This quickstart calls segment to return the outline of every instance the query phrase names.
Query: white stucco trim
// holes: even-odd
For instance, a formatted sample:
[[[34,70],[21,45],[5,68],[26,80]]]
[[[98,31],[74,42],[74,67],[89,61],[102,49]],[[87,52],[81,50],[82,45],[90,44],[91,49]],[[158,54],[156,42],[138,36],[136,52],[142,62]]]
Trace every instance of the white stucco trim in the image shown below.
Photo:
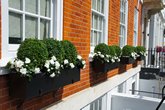
[[[55,103],[47,107],[42,109],[43,110],[79,110],[93,101],[103,95],[119,85],[120,84],[128,79],[133,76],[139,73],[141,67],[140,65],[135,68],[133,68],[121,74],[116,75],[116,76],[110,78],[106,81],[102,83],[86,89],[75,94],[63,99],[58,103]]]

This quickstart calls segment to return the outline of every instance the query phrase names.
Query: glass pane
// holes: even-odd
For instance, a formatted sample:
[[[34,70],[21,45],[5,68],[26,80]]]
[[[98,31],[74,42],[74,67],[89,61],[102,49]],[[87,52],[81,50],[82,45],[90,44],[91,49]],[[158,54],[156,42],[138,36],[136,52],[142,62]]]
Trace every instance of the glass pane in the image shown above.
[[[94,14],[92,12],[92,28],[94,28]]]
[[[91,46],[94,46],[93,33],[93,31],[91,31],[91,38],[90,36],[91,39],[90,40]]]
[[[101,4],[100,0],[97,0],[97,11],[101,12],[100,5],[101,5],[100,2]]]
[[[101,7],[101,13],[104,13],[104,0],[102,0],[101,3],[102,4]]]
[[[41,19],[40,26],[40,39],[44,39],[50,37],[49,32],[50,34],[50,22],[47,20],[45,20]]]
[[[37,24],[37,18],[26,16],[25,27],[25,37],[28,38],[37,38],[37,31],[38,33]]]
[[[22,15],[14,13],[11,13],[10,11],[9,16],[9,43],[12,44],[17,44],[21,42],[22,30]]]
[[[93,35],[94,39],[94,45],[98,44],[97,43],[97,33],[98,32],[94,31],[94,37]]]
[[[97,21],[98,17],[97,15],[94,15],[94,29],[97,29],[97,25],[98,25]]]
[[[28,13],[29,12],[37,14],[38,5],[37,4],[37,0],[25,0],[25,9]]]
[[[99,17],[99,28],[100,26],[99,30],[102,30],[102,26],[103,20],[102,22],[102,17]]]
[[[99,31],[97,34],[97,44],[101,43],[102,39],[101,41],[101,33]]]
[[[9,7],[11,7],[17,9],[22,10],[22,5],[21,7],[22,3],[22,0],[11,0],[7,1],[9,2]]]
[[[51,4],[50,0],[40,0],[40,14],[43,16],[50,17],[50,11],[51,7],[50,2]]]
[[[95,9],[96,11],[96,0],[92,0],[92,9]]]

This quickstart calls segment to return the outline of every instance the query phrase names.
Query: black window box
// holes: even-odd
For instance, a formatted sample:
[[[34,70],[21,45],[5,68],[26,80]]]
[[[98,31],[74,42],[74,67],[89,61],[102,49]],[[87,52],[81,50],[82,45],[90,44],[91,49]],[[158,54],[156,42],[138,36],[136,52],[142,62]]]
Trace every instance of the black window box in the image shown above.
[[[137,61],[140,61],[145,60],[145,56],[141,55],[142,56],[137,57]]]
[[[121,57],[121,61],[119,61],[123,64],[132,64],[136,61],[131,57]]]
[[[92,63],[92,67],[95,73],[107,73],[108,71],[116,68],[119,67],[119,63],[117,62],[113,63],[109,62],[111,63],[100,61],[102,60],[94,59],[94,61]]]
[[[54,91],[59,88],[69,84],[71,84],[80,80],[80,69],[76,68],[72,69],[69,69],[61,70],[61,74],[58,76],[53,77],[55,78],[51,78],[43,73],[37,74],[33,77],[31,81],[29,81],[27,77],[20,77],[20,75],[16,73],[13,73],[9,74],[9,93],[12,98],[17,98],[22,100],[26,100],[30,99],[34,97],[40,96],[44,94],[49,92]]]

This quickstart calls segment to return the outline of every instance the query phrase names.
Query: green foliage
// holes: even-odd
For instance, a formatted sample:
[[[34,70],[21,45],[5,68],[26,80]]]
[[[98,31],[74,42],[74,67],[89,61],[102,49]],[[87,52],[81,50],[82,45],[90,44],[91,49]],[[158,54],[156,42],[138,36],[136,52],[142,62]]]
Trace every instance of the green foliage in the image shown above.
[[[17,55],[18,59],[23,60],[21,61],[25,61],[25,58],[29,58],[31,60],[31,64],[35,67],[42,67],[46,60],[47,60],[48,56],[48,52],[46,47],[44,43],[36,39],[27,39],[23,42],[22,42],[18,50]]]
[[[131,53],[135,52],[134,51],[134,47],[130,46],[131,45],[127,45],[123,47],[122,52],[122,56],[131,56]]]
[[[119,57],[121,56],[122,51],[120,47],[116,45],[112,45],[113,49],[114,48],[116,56]]]
[[[61,41],[63,49],[64,49],[64,54],[65,52],[64,56],[64,60],[67,59],[68,59],[68,61],[74,64],[76,64],[77,56],[77,51],[75,47],[70,41],[64,40],[65,41]]]
[[[94,50],[95,53],[100,52],[101,52],[101,54],[105,55],[109,55],[110,52],[109,49],[108,45],[104,44],[105,43],[101,43],[97,45]]]
[[[63,56],[64,58],[64,48],[62,46],[61,42],[53,39],[51,38],[47,39],[44,39],[43,42],[46,46],[48,51],[49,57],[50,58],[53,56],[55,56],[60,63],[62,63],[64,59]]]
[[[109,46],[109,55],[113,57],[114,55],[115,57],[115,48],[113,46]]]
[[[137,46],[136,48],[136,52],[139,53],[143,52],[144,54],[146,51],[146,50],[144,46]]]

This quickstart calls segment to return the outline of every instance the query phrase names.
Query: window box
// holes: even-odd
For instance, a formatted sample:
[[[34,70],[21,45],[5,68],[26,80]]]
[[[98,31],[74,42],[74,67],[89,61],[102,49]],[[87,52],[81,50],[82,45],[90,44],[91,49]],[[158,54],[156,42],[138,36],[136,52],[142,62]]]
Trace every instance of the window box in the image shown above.
[[[119,61],[123,64],[133,64],[135,61],[135,59],[131,57],[121,57],[121,61]]]
[[[145,60],[145,56],[141,55],[138,57],[137,56],[137,61],[140,61]]]
[[[66,85],[71,84],[80,80],[80,69],[75,67],[76,68],[70,69],[61,70],[61,74],[60,75],[53,78],[52,78],[48,76],[43,73],[37,74],[33,77],[31,81],[29,81],[27,77],[20,77],[20,75],[16,73],[13,73],[9,74],[9,93],[12,98],[18,98],[23,100],[27,100],[32,98],[35,97],[40,96],[51,91],[53,91],[57,89]]]
[[[92,63],[92,67],[95,73],[107,73],[107,72],[116,68],[119,67],[119,63],[117,62],[111,63],[105,62],[101,62],[103,61],[97,60],[95,59]]]

